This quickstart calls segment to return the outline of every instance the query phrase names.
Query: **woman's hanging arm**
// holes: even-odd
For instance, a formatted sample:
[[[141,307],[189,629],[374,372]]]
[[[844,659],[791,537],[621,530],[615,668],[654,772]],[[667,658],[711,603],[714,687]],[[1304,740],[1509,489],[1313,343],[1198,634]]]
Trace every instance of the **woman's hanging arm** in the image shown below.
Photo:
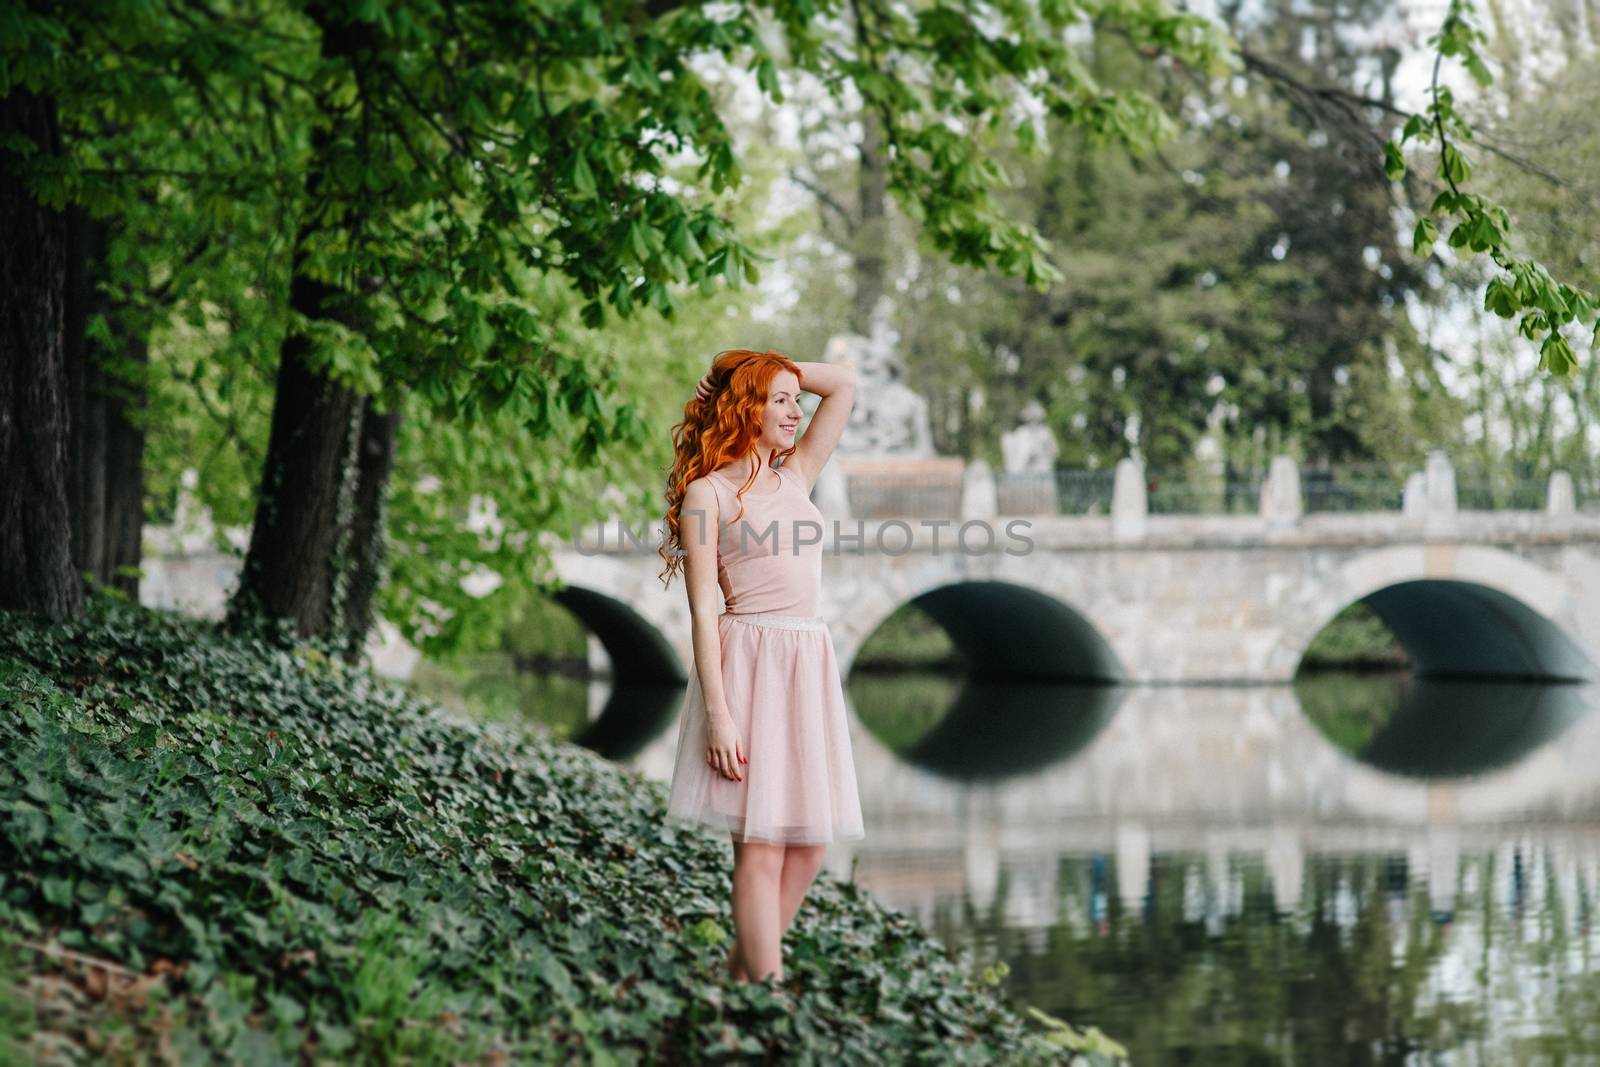
[[[721,610],[721,592],[717,582],[717,552],[719,525],[719,507],[716,494],[708,479],[702,477],[687,484],[681,509],[679,537],[685,554],[684,566],[685,584],[689,601],[694,661],[709,719],[728,714],[722,683],[721,654],[718,620]]]

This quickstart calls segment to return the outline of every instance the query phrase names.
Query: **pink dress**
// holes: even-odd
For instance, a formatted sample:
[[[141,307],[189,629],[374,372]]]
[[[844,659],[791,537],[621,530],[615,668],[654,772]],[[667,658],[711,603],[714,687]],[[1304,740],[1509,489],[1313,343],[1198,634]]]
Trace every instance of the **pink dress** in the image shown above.
[[[739,840],[795,844],[817,844],[864,837],[845,700],[830,631],[818,612],[824,522],[797,474],[775,467],[781,480],[777,489],[758,494],[754,486],[744,493],[742,518],[734,481],[713,471],[709,476],[719,504],[718,580],[726,603],[718,621],[723,692],[749,762],[741,764],[742,782],[727,778],[707,762],[707,715],[698,673],[692,664],[681,720],[667,815],[678,820],[727,831]]]

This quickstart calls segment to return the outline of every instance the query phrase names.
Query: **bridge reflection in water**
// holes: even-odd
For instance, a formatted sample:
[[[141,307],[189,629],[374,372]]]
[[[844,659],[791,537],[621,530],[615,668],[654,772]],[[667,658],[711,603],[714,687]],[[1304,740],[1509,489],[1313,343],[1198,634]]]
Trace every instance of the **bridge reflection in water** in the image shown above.
[[[868,837],[831,846],[826,863],[981,963],[1006,960],[1012,997],[1119,1036],[1139,1063],[1240,1063],[1527,1062],[1530,1048],[1555,1059],[1600,1060],[1600,939],[1594,924],[1600,877],[1600,697],[1591,658],[1597,619],[1583,585],[1505,555],[1421,546],[1305,563],[1311,578],[1340,574],[1332,589],[1275,571],[1258,582],[1216,553],[1166,563],[1125,553],[1077,560],[1053,586],[1041,564],[1027,583],[979,574],[918,586],[912,602],[942,629],[965,674],[851,672],[851,737]],[[665,782],[671,774],[687,661],[637,601],[571,586],[562,596],[617,669],[613,688],[593,688],[588,727],[577,740]],[[1283,685],[1317,630],[1351,599],[1362,599],[1405,649],[1414,674],[1309,676]],[[849,611],[834,635],[847,664],[869,637],[871,612]],[[1238,555],[1252,566],[1288,567],[1289,549]],[[1216,597],[1252,588],[1274,613]],[[1147,598],[1137,584],[1152,574],[1163,583]],[[893,599],[869,581],[851,588]]]
[[[833,845],[827,863],[982,963],[1006,959],[1013,998],[1110,1031],[1129,1043],[1135,1062],[1403,1062],[1410,1053],[1456,1049],[1462,1063],[1522,1062],[1523,1041],[1588,1058],[1600,1055],[1600,1036],[1577,1021],[1600,1017],[1600,940],[1594,921],[1600,879],[1600,686],[1320,676],[1293,686],[1132,687],[973,680],[926,674],[857,676],[848,685],[867,839]],[[675,731],[666,729],[624,759],[654,777],[669,776]]]

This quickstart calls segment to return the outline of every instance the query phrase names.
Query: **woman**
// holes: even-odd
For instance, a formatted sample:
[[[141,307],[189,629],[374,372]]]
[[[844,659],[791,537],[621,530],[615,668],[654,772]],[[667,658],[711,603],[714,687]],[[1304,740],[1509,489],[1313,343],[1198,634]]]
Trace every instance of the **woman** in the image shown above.
[[[738,349],[719,353],[673,432],[675,460],[668,480],[664,580],[668,583],[682,560],[691,615],[695,668],[686,693],[667,815],[730,832],[734,854],[732,907],[736,936],[726,965],[735,980],[782,979],[781,940],[820,867],[828,841],[864,838],[843,693],[831,638],[819,611],[823,519],[808,494],[845,428],[854,397],[855,373],[849,366],[792,361],[780,353]],[[803,436],[799,435],[801,389],[823,397]]]

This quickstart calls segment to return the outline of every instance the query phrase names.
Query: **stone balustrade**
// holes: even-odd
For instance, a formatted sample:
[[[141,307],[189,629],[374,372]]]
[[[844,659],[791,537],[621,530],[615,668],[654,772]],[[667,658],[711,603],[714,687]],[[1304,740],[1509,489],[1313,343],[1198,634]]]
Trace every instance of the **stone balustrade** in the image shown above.
[[[1112,472],[1092,471],[996,472],[982,459],[963,464],[949,459],[935,472],[925,462],[901,469],[890,459],[869,470],[847,469],[840,479],[849,488],[817,501],[827,517],[840,520],[916,517],[931,513],[927,505],[960,501],[956,517],[967,520],[1012,516],[1107,515],[1118,540],[1139,540],[1148,534],[1152,514],[1212,514],[1206,507],[1152,507],[1149,476],[1139,460],[1124,457]],[[1437,450],[1428,456],[1424,468],[1411,474],[1393,494],[1394,507],[1340,507],[1332,510],[1381,512],[1392,509],[1409,522],[1421,523],[1430,531],[1447,534],[1464,511],[1476,509],[1461,506],[1455,468],[1447,454]],[[1253,512],[1269,530],[1295,527],[1311,512],[1328,509],[1309,506],[1299,463],[1289,456],[1277,456],[1259,484],[1259,501]],[[1537,511],[1550,518],[1576,515],[1579,509],[1574,481],[1569,473],[1557,470],[1548,478],[1542,509],[1512,506],[1488,510]],[[1062,486],[1075,478],[1077,483],[1098,480],[1107,492],[1103,502],[1063,507]],[[1226,490],[1195,484],[1196,495],[1207,490],[1221,499]]]

